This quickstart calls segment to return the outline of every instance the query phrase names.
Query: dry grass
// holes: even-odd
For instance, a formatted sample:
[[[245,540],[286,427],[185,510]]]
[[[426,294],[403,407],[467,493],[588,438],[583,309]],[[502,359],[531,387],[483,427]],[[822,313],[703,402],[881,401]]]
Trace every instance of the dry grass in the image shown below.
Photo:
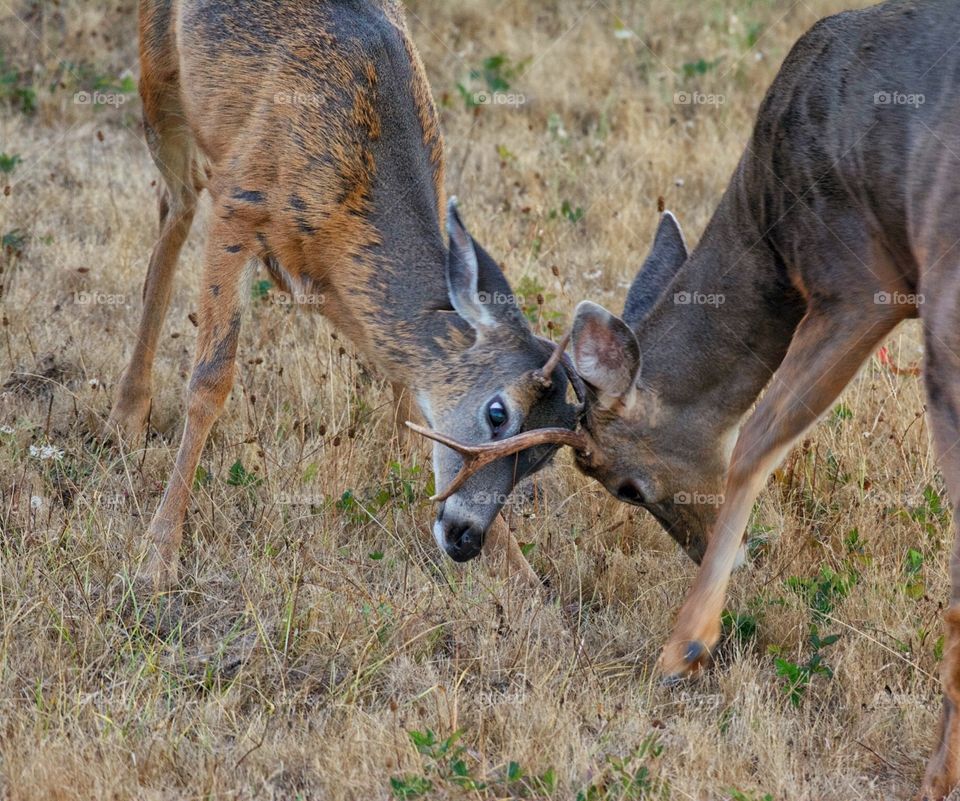
[[[919,382],[870,363],[844,395],[842,411],[820,425],[763,495],[752,526],[766,541],[752,565],[737,575],[729,605],[742,624],[703,679],[673,692],[659,687],[650,670],[694,569],[648,517],[619,505],[573,471],[567,459],[540,479],[538,500],[515,505],[509,519],[551,588],[542,596],[441,559],[423,526],[432,516],[424,481],[393,441],[385,388],[318,319],[260,300],[245,325],[237,387],[202,461],[209,480],[194,495],[183,554],[182,589],[166,609],[138,609],[128,593],[129,557],[155,506],[173,457],[192,345],[202,219],[187,246],[157,368],[152,437],[140,451],[117,453],[94,444],[140,314],[139,289],[156,228],[153,169],[142,141],[135,97],[116,109],[75,104],[73,92],[136,70],[133,2],[15,2],[22,25],[0,1],[0,49],[36,93],[35,114],[0,100],[0,151],[23,159],[10,175],[0,174],[0,235],[8,235],[3,252],[0,382],[9,378],[0,406],[0,799],[389,798],[392,777],[430,779],[429,798],[642,798],[645,775],[672,799],[836,799],[905,797],[918,784],[937,718],[938,609],[947,596],[947,517],[940,510]],[[512,281],[542,284],[549,309],[565,315],[585,296],[617,308],[651,238],[659,194],[698,237],[742,149],[760,98],[789,46],[817,17],[844,5],[836,0],[711,3],[689,1],[434,2],[412,2],[411,23],[443,111],[451,180],[476,236],[502,260]],[[527,66],[511,82],[527,104],[468,111],[455,85],[497,52]],[[817,675],[794,706],[770,651],[801,665],[811,657],[810,626],[840,639],[821,651],[834,676]],[[485,787],[451,779],[454,759],[418,753],[408,733],[430,729],[442,740],[459,730],[463,770]],[[677,106],[674,91],[723,93],[723,106]],[[907,328],[890,344],[895,359],[917,361],[916,330]],[[684,78],[683,64],[720,60],[703,74]],[[799,585],[811,577],[825,585],[816,598]],[[565,201],[584,215],[573,223],[560,211]],[[41,459],[44,444],[62,450],[62,458]]]

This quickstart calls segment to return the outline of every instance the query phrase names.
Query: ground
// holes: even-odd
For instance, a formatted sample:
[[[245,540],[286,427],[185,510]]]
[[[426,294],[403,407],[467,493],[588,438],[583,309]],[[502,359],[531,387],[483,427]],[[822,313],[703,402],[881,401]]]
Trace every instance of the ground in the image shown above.
[[[204,213],[188,241],[158,360],[151,437],[125,450],[105,448],[95,438],[132,345],[146,260],[157,232],[155,174],[138,120],[135,5],[128,0],[0,1],[0,312],[0,799],[340,799],[435,798],[843,800],[906,798],[919,784],[939,711],[940,611],[948,595],[949,514],[931,452],[919,378],[874,358],[767,486],[751,524],[753,559],[734,579],[719,662],[696,682],[662,689],[652,666],[695,568],[646,514],[618,503],[575,471],[567,454],[510,504],[508,519],[546,585],[540,592],[494,577],[482,561],[461,568],[441,555],[429,535],[428,471],[393,438],[387,387],[320,318],[292,309],[261,284],[243,330],[238,381],[201,462],[183,549],[180,587],[164,608],[141,606],[130,590],[131,560],[170,469],[183,412],[183,387],[191,359]],[[844,0],[694,0],[513,2],[415,0],[408,16],[441,110],[448,151],[448,184],[477,238],[501,261],[540,330],[567,327],[576,301],[587,297],[617,310],[652,238],[661,195],[696,242],[739,156],[761,97],[792,42],[820,16],[841,9]],[[908,367],[921,361],[916,327],[906,326],[887,343],[893,363]]]

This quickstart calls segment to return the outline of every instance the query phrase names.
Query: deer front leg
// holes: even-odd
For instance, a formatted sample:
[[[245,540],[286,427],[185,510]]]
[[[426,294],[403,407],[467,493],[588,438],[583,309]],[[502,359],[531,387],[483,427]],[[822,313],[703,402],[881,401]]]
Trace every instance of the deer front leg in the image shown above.
[[[788,451],[794,441],[830,406],[883,336],[891,330],[898,320],[864,311],[862,303],[852,307],[833,303],[810,310],[798,327],[785,358],[753,415],[748,419],[737,441],[727,479],[724,502],[710,536],[700,571],[679,614],[673,632],[660,657],[660,670],[669,679],[678,678],[701,667],[720,638],[720,619],[728,585],[754,501],[770,473]]]
[[[176,581],[177,559],[184,519],[197,466],[210,430],[221,412],[232,385],[241,318],[252,257],[243,246],[234,242],[227,231],[213,229],[209,237],[203,283],[196,358],[187,393],[187,413],[185,427],[173,470],[162,499],[148,529],[145,559],[139,576],[154,587],[169,586]]]

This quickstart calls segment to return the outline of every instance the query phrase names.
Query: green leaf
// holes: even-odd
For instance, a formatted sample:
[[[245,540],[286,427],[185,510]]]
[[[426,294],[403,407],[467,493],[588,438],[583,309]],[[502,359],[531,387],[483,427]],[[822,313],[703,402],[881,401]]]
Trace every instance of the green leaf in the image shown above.
[[[574,209],[569,200],[563,200],[561,207],[561,213],[572,223],[577,223],[584,215],[584,211],[582,207],[578,206]]]
[[[229,468],[229,475],[227,481],[227,485],[238,487],[245,487],[254,486],[261,483],[261,479],[245,469],[240,460],[238,460]]]
[[[0,153],[0,172],[7,174],[11,174],[18,164],[22,163],[22,159],[20,155],[16,154],[10,155],[6,153]]]
[[[400,799],[411,799],[419,797],[434,789],[432,783],[427,777],[413,775],[405,777],[392,777],[390,780],[391,787],[394,797]]]
[[[0,239],[0,244],[3,250],[11,252],[12,254],[19,255],[23,250],[26,244],[26,235],[21,229],[15,229],[3,235]]]
[[[723,630],[727,636],[734,636],[738,641],[743,642],[754,639],[756,637],[758,625],[756,617],[748,613],[732,613],[727,610],[724,610],[721,617],[721,621]]]
[[[556,776],[554,768],[552,767],[536,778],[535,783],[539,791],[547,793],[553,793],[556,785]]]
[[[273,284],[269,279],[263,279],[253,283],[251,290],[252,296],[254,300],[262,300],[268,297]]]
[[[436,744],[435,735],[432,730],[428,729],[423,732],[416,730],[408,732],[410,738],[413,744],[420,753],[429,753]]]
[[[843,403],[840,403],[834,408],[832,417],[834,424],[852,419],[854,415],[850,407]]]

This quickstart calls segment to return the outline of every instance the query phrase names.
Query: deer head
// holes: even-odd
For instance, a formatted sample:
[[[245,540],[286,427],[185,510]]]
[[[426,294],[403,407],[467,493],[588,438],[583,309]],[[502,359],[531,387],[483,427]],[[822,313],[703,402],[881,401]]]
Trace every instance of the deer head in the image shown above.
[[[706,536],[722,502],[724,481],[732,442],[730,419],[715,408],[715,393],[683,392],[684,375],[660,375],[647,381],[643,367],[643,349],[671,349],[679,364],[683,348],[697,348],[697,342],[656,341],[646,330],[647,319],[662,302],[674,278],[689,257],[678,222],[670,212],[663,213],[651,251],[629,291],[622,318],[587,300],[578,305],[572,332],[573,361],[588,390],[583,424],[587,456],[579,453],[575,461],[581,471],[594,478],[621,501],[646,508],[698,564],[706,548]],[[698,309],[677,307],[674,313],[698,313]],[[675,306],[668,297],[665,304]]]
[[[715,413],[716,395],[701,396],[662,392],[663,383],[677,380],[668,375],[649,385],[644,380],[641,357],[645,323],[688,256],[679,224],[668,211],[662,217],[651,252],[630,289],[622,318],[587,300],[578,305],[572,331],[573,361],[583,400],[576,430],[557,428],[529,429],[519,436],[501,437],[496,443],[478,446],[416,429],[466,456],[463,470],[439,499],[463,486],[487,464],[532,447],[568,445],[574,449],[577,468],[603,484],[617,499],[646,508],[697,563],[706,549],[706,535],[722,501],[723,480],[729,460],[730,416]],[[652,343],[648,347],[693,347],[696,343]]]
[[[549,462],[559,444],[525,437],[527,431],[552,426],[574,427],[578,411],[566,398],[569,379],[576,374],[561,349],[534,335],[502,272],[490,256],[473,240],[461,221],[453,198],[448,207],[447,228],[450,240],[447,265],[447,285],[450,305],[445,333],[437,347],[441,356],[432,375],[424,376],[415,390],[418,404],[428,424],[445,435],[434,435],[433,469],[441,503],[432,531],[439,546],[456,561],[466,561],[480,554],[484,535],[517,483]],[[500,444],[519,435],[525,446],[504,452]],[[430,436],[429,429],[411,427]],[[479,462],[473,451],[483,454]]]

